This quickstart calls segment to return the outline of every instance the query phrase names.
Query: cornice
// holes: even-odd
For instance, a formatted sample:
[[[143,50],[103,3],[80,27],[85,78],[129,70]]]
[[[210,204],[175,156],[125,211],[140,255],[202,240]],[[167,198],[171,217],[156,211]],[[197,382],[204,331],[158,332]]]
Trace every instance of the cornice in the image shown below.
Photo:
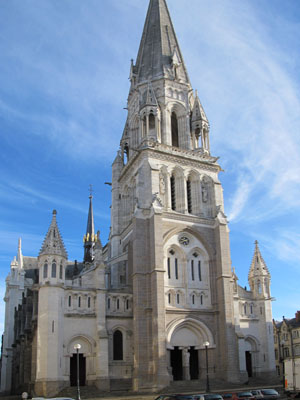
[[[151,157],[155,159],[171,162],[177,164],[198,168],[216,173],[221,172],[221,167],[217,163],[218,157],[214,157],[201,153],[194,152],[196,151],[177,148],[167,145],[148,140],[143,142],[139,148],[133,150],[137,152],[129,161],[127,165],[125,165],[120,175],[119,180],[126,179],[130,170],[134,170],[138,161],[142,157]]]
[[[179,221],[178,220],[200,225],[206,225],[211,227],[215,227],[215,220],[213,219],[208,219],[190,215],[173,212],[163,212],[162,219],[164,220],[168,219],[170,220]]]

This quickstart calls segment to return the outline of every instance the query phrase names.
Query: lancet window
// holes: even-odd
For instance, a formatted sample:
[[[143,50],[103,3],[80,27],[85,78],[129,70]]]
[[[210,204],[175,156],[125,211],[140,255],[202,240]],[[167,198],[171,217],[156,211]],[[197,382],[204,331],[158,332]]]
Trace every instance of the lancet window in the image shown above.
[[[171,195],[171,206],[172,210],[176,211],[176,193],[175,182],[175,178],[173,174],[170,179]]]
[[[47,278],[48,276],[48,265],[49,264],[45,263],[43,269],[43,278]]]
[[[171,128],[172,142],[172,146],[175,147],[179,147],[179,138],[178,125],[178,121],[177,116],[175,112],[173,112],[171,116]]]
[[[56,278],[56,267],[57,269],[56,265],[56,261],[54,259],[52,262],[51,276],[52,278]]]
[[[121,331],[120,330],[116,330],[113,335],[113,360],[123,360],[123,335]]]
[[[151,112],[149,115],[149,130],[150,132],[154,130],[155,130],[155,117],[153,113]]]
[[[191,188],[192,184],[190,178],[188,178],[187,181],[187,201],[188,211],[191,215],[192,211],[192,186]]]

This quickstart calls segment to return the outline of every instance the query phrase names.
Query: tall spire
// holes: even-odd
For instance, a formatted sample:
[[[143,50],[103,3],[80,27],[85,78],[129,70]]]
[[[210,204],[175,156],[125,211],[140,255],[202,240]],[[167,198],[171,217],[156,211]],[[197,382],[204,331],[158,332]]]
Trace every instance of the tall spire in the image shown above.
[[[88,219],[87,224],[86,235],[88,235],[88,233],[90,237],[94,236],[94,219],[93,214],[92,195],[89,196],[90,201],[89,206]]]
[[[93,200],[92,192],[89,197],[90,200],[89,205],[88,217],[86,233],[83,238],[84,244],[84,262],[92,262],[94,258],[93,252],[94,248],[95,242],[97,242],[97,237],[94,232],[94,224],[93,209],[92,198]]]
[[[131,67],[131,80],[135,83],[139,83],[161,77],[176,79],[184,83],[190,84],[187,72],[184,63],[170,16],[165,0],[150,0],[142,37],[137,58],[136,65]]]
[[[63,241],[58,228],[56,219],[57,211],[53,209],[53,215],[52,220],[50,226],[46,235],[40,251],[39,256],[44,255],[59,255],[67,259],[68,257]]]

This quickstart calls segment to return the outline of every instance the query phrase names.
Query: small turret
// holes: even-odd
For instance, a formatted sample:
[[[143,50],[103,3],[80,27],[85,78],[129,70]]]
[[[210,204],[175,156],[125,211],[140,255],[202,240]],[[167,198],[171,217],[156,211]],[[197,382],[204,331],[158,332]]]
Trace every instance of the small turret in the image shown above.
[[[249,285],[255,296],[265,298],[270,298],[270,274],[267,267],[265,262],[260,252],[257,241],[255,241],[255,249],[248,277]]]
[[[40,283],[49,283],[57,284],[58,282],[62,283],[64,281],[65,273],[65,269],[66,263],[68,256],[61,236],[58,228],[56,219],[57,211],[53,209],[53,215],[51,223],[41,248],[38,259],[39,259],[39,266],[40,270],[39,277]]]
[[[191,121],[192,129],[192,137],[193,141],[194,149],[200,149],[204,152],[209,154],[210,150],[209,139],[209,123],[199,98],[196,90],[196,96],[192,112],[192,117]]]
[[[142,122],[142,138],[152,139],[156,141],[160,141],[160,133],[159,129],[160,125],[160,112],[158,104],[154,90],[152,85],[149,80],[147,87],[144,92],[141,93],[140,98],[140,119]]]

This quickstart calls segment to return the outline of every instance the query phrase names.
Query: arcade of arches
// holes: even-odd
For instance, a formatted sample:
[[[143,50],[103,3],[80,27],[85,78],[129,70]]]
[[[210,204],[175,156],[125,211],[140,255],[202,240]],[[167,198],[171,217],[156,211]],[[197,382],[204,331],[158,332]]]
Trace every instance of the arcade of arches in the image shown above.
[[[171,376],[173,376],[173,380],[194,380],[203,378],[206,370],[205,349],[204,343],[209,341],[209,347],[210,359],[212,359],[215,346],[213,336],[211,332],[205,324],[199,321],[191,319],[185,319],[185,320],[174,322],[169,326],[167,339],[168,361],[168,369]]]

